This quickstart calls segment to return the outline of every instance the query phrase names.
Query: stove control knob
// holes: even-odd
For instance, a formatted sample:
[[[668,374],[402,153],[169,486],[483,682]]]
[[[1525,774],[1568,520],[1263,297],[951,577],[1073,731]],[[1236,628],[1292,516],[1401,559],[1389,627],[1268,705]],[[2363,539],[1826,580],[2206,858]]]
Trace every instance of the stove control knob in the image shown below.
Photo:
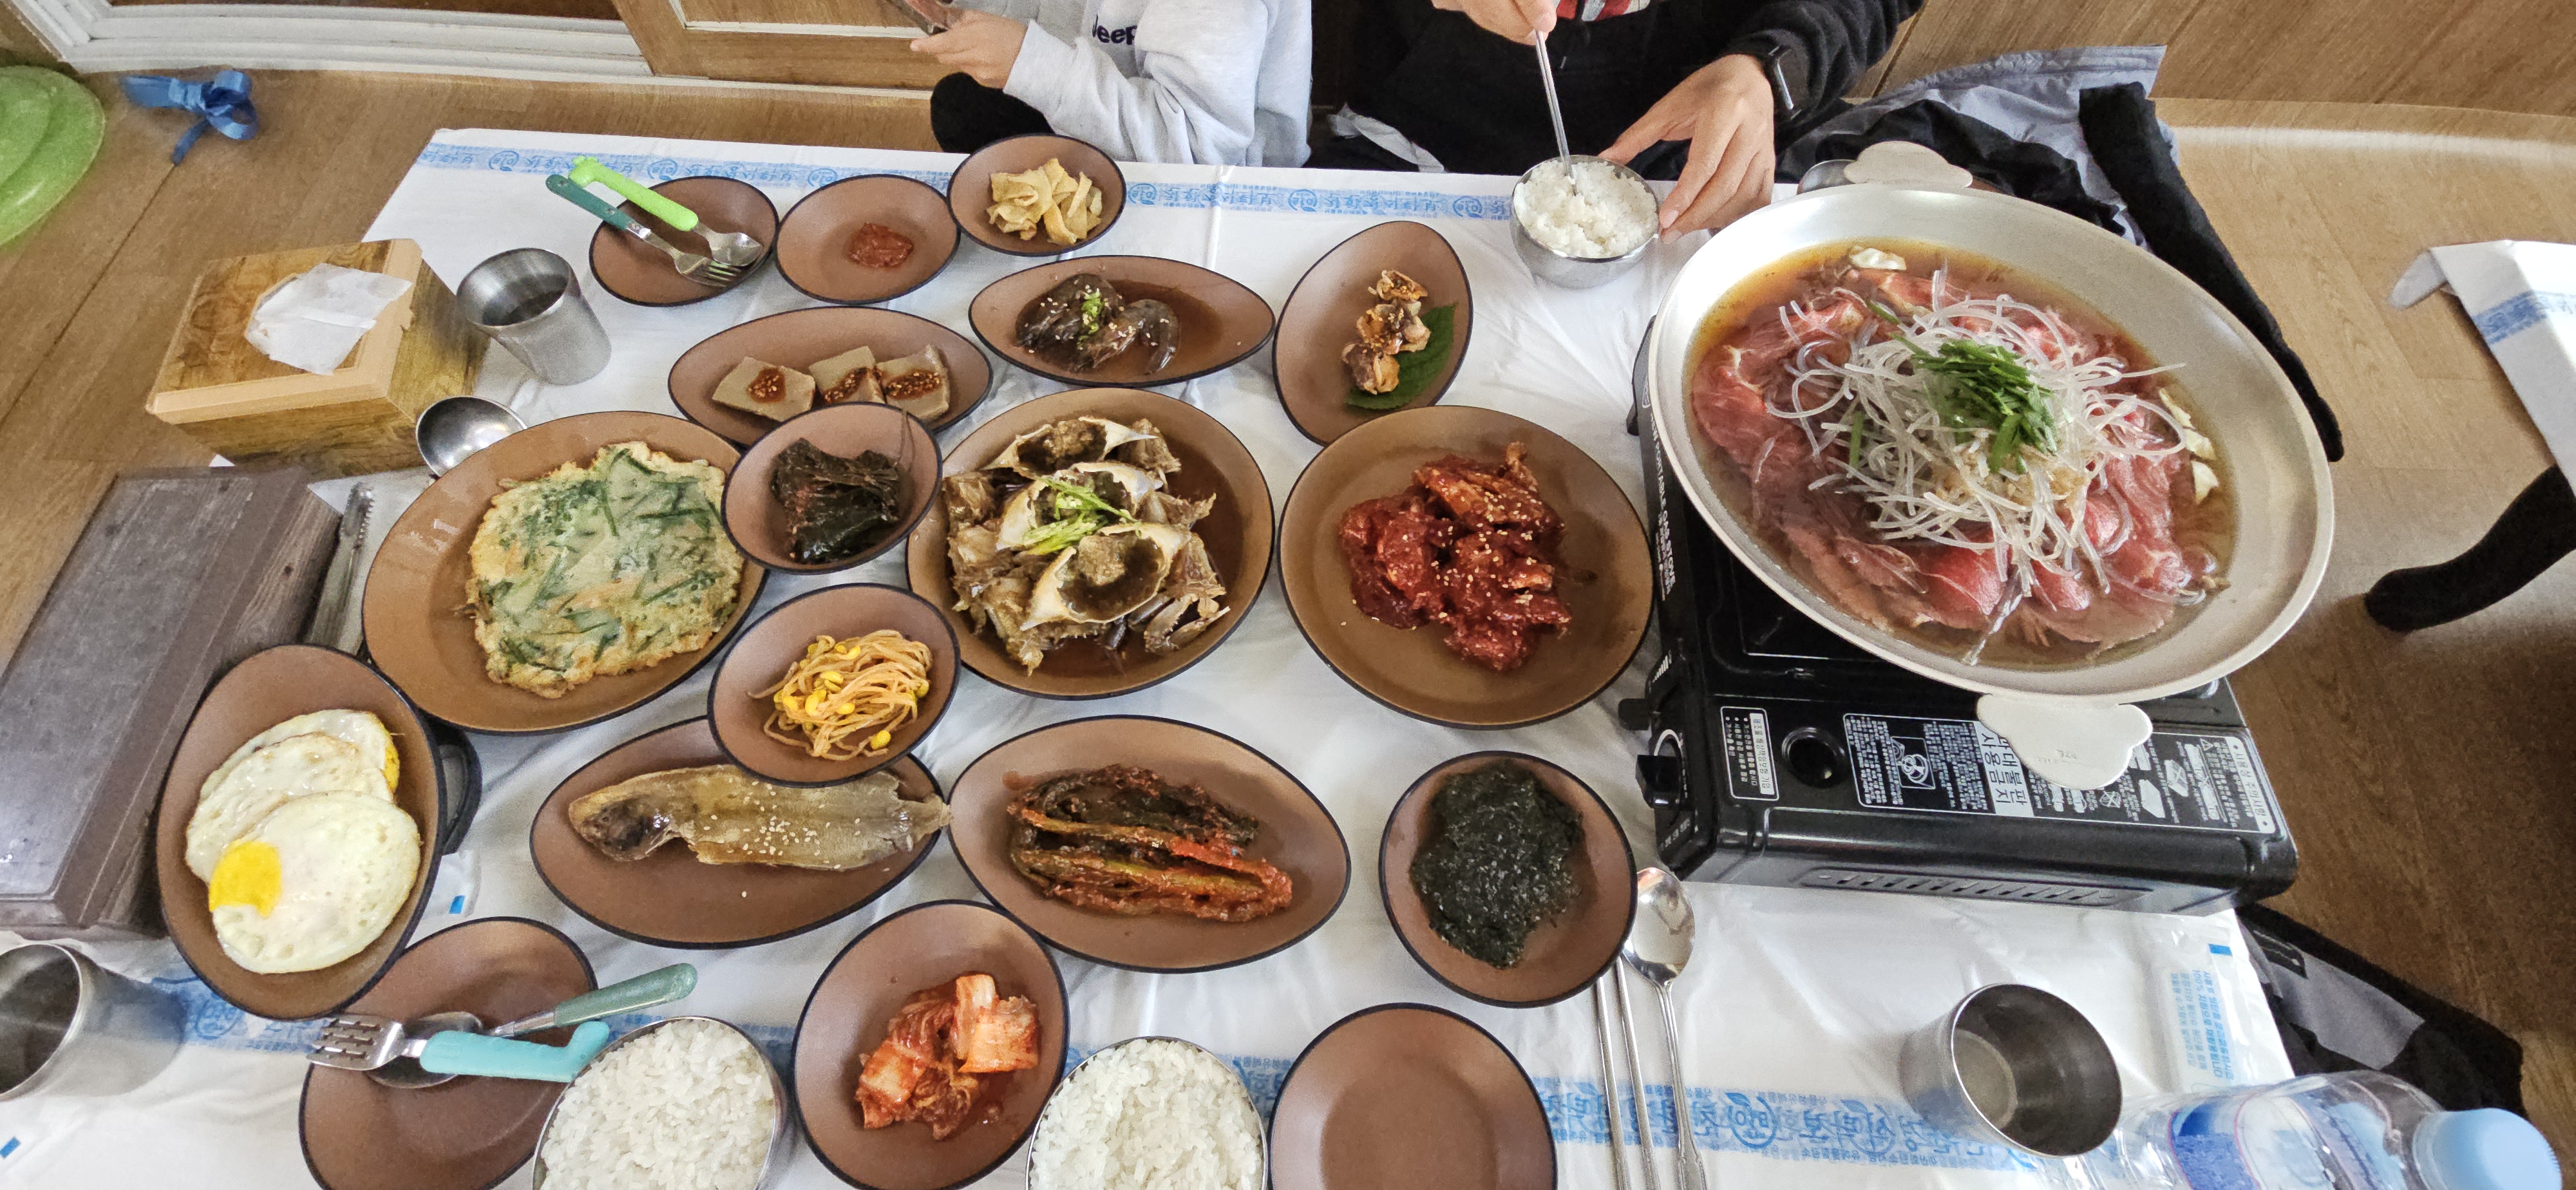
[[[1652,754],[1640,756],[1637,761],[1637,776],[1643,798],[1650,806],[1660,809],[1680,810],[1688,804],[1680,734],[1668,729],[1656,738]]]

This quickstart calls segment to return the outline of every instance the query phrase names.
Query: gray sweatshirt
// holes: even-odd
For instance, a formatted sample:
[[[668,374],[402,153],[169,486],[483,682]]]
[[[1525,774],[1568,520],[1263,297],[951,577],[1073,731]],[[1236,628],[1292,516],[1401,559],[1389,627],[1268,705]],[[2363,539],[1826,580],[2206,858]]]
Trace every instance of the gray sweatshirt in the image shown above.
[[[1030,23],[1005,91],[1042,112],[1057,133],[1091,142],[1115,159],[1149,162],[1294,166],[1304,162],[1311,69],[1311,14],[1306,0],[979,0],[971,6]]]

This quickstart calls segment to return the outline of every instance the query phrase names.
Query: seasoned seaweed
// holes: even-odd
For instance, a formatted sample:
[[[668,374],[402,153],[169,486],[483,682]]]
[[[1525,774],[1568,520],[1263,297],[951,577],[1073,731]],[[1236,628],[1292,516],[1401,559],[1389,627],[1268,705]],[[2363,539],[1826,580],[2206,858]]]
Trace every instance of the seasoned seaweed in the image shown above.
[[[1413,860],[1409,874],[1437,934],[1458,949],[1496,968],[1510,968],[1522,959],[1528,937],[1536,928],[1573,905],[1578,890],[1570,860],[1582,842],[1582,824],[1573,810],[1545,789],[1532,772],[1507,760],[1450,778],[1432,797],[1433,840]]]
[[[799,564],[818,565],[853,557],[877,545],[899,526],[902,513],[903,470],[892,458],[871,449],[851,458],[831,454],[800,440],[783,450],[770,475],[770,491],[787,512],[790,537],[790,556]]]

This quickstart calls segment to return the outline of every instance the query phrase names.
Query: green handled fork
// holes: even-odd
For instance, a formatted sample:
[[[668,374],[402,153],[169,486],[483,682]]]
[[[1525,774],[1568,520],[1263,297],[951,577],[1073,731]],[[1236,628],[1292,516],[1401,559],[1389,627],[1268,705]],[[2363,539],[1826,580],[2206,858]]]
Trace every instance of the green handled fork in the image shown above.
[[[704,239],[717,263],[744,268],[757,263],[767,248],[758,241],[739,231],[721,231],[704,226],[696,213],[590,157],[576,157],[568,177],[578,186],[602,183],[680,232],[694,232]]]

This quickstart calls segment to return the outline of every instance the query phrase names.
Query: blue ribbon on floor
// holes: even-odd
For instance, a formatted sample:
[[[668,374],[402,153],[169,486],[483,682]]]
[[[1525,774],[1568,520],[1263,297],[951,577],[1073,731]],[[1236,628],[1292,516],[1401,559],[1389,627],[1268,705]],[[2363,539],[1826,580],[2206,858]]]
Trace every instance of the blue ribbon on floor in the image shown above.
[[[178,141],[170,158],[179,165],[199,138],[210,129],[232,140],[247,140],[258,132],[258,116],[250,100],[251,79],[239,70],[223,70],[206,82],[192,82],[164,76],[127,76],[120,81],[126,98],[139,107],[186,110],[200,118]]]

